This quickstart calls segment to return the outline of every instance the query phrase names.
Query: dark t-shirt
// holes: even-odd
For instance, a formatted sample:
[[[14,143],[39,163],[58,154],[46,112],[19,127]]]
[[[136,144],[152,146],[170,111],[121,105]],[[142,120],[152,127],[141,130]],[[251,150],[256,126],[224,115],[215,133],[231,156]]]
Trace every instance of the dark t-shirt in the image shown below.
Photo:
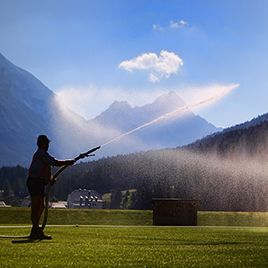
[[[38,150],[34,153],[31,164],[29,170],[29,177],[38,178],[42,178],[46,180],[49,180],[51,177],[51,166],[55,166],[57,162],[57,160],[49,154],[46,150],[38,148]]]

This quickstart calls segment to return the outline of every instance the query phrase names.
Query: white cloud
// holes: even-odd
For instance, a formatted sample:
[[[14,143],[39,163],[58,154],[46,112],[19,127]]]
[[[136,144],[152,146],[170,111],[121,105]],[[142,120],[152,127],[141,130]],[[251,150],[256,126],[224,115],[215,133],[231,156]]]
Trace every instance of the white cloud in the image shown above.
[[[157,76],[152,73],[150,73],[149,77],[149,81],[151,81],[153,83],[159,82],[160,80]]]
[[[153,30],[156,31],[160,31],[164,30],[164,28],[157,24],[153,24]]]
[[[183,20],[178,20],[180,21],[170,21],[169,27],[174,29],[178,29],[186,27],[188,24],[187,22]]]
[[[159,56],[155,53],[145,53],[130,60],[123,61],[119,64],[119,68],[123,69],[127,71],[131,72],[135,70],[144,70],[149,71],[149,81],[154,82],[152,83],[158,82],[163,78],[169,78],[171,74],[175,74],[179,71],[183,64],[183,60],[178,55],[173,52],[165,51],[167,50],[162,50],[159,55]]]
[[[169,29],[174,30],[176,30],[188,27],[189,25],[187,21],[180,19],[182,20],[177,20],[175,21],[171,20],[168,25],[164,26],[160,26],[159,24],[153,24],[153,27],[152,27],[154,31],[164,31]]]

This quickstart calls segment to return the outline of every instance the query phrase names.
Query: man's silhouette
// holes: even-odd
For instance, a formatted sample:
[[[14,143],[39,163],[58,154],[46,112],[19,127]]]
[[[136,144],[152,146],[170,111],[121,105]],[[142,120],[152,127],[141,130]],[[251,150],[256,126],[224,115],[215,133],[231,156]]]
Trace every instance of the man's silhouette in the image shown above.
[[[50,141],[46,135],[40,135],[37,140],[37,144],[38,148],[34,154],[32,160],[29,170],[29,174],[27,182],[27,186],[31,197],[31,214],[32,228],[30,236],[30,239],[51,239],[51,236],[45,235],[42,230],[39,226],[39,221],[41,216],[44,209],[44,205],[45,185],[49,183],[51,178],[51,166],[73,165],[76,162],[73,160],[58,160],[51,156],[47,151],[49,147],[49,143]]]

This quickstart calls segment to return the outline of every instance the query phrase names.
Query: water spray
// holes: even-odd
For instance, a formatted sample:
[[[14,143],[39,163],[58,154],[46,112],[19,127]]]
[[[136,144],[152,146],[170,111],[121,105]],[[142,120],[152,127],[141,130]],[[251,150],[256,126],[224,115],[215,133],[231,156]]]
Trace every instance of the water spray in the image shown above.
[[[191,104],[180,107],[173,111],[160,116],[159,117],[137,127],[131,130],[119,135],[115,137],[103,144],[99,146],[93,148],[84,153],[82,153],[74,159],[75,162],[86,157],[93,156],[92,153],[103,147],[108,145],[122,138],[140,130],[149,126],[168,119],[174,116],[182,115],[184,113],[194,108],[199,107],[206,104],[212,103],[220,99],[236,87],[224,91],[219,94]],[[47,187],[45,197],[45,208],[43,221],[41,229],[44,229],[46,225],[48,216],[49,199],[49,195],[52,185],[56,182],[57,178],[69,165],[66,165],[62,167],[53,175],[49,184]],[[0,236],[0,238],[29,238],[29,236]]]
[[[177,109],[173,111],[160,116],[159,117],[148,122],[129,131],[119,135],[115,137],[103,144],[99,146],[95,147],[84,153],[82,153],[74,159],[76,163],[80,159],[91,156],[91,154],[97,150],[114,142],[122,138],[140,130],[144,128],[170,118],[176,115],[180,115],[192,109],[193,108],[199,107],[206,104],[214,102],[220,99],[236,87],[236,86],[229,89],[225,90],[220,93],[216,95],[194,103],[180,107]],[[56,172],[52,177],[51,181],[51,185],[55,184],[56,179],[60,173],[68,167],[68,165],[65,165]]]
[[[159,118],[153,119],[153,120],[135,128],[125,133],[118,135],[119,136],[113,138],[100,146],[101,147],[103,147],[120,139],[133,133],[151,125],[158,123],[158,122],[166,120],[173,117],[173,116],[180,115],[194,108],[199,107],[206,104],[212,103],[220,99],[228,93],[233,89],[236,87],[224,91],[220,93],[219,94],[191,104],[186,105],[175,110],[167,113],[158,117]]]

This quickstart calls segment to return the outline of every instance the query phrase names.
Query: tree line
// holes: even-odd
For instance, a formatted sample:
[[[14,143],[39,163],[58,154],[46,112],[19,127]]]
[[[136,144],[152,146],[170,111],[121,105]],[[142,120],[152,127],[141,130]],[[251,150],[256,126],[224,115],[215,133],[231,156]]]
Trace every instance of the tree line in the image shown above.
[[[268,121],[258,124],[241,129],[237,128],[213,135],[183,148],[164,150],[157,150],[103,158],[98,160],[85,163],[80,163],[65,170],[53,188],[52,194],[58,199],[65,200],[70,192],[76,189],[81,188],[96,190],[101,193],[111,193],[111,208],[152,209],[152,198],[168,198],[195,199],[199,201],[200,209],[209,210],[256,211],[268,211],[268,167],[267,163],[268,141],[267,137],[268,129]],[[19,166],[15,167],[0,167],[0,190],[2,190],[2,198],[8,198],[13,200],[28,194],[26,187],[27,169]],[[136,189],[127,195],[121,193],[130,189]],[[125,197],[126,203],[122,202]]]
[[[200,209],[205,210],[257,211],[268,211],[268,187],[267,168],[257,161],[248,162],[248,159],[225,159],[214,155],[181,150],[161,150],[109,157],[86,163],[81,163],[67,169],[58,180],[53,189],[52,194],[62,200],[66,200],[69,193],[78,188],[94,189],[103,194],[108,192],[112,193],[112,208],[119,208],[123,197],[119,192],[130,189],[137,189],[132,193],[128,208],[134,209],[152,209],[152,198],[169,198],[192,199],[198,200]],[[19,167],[13,168],[0,168],[0,188],[13,189],[15,197],[22,193],[28,194],[25,185],[26,169]]]

